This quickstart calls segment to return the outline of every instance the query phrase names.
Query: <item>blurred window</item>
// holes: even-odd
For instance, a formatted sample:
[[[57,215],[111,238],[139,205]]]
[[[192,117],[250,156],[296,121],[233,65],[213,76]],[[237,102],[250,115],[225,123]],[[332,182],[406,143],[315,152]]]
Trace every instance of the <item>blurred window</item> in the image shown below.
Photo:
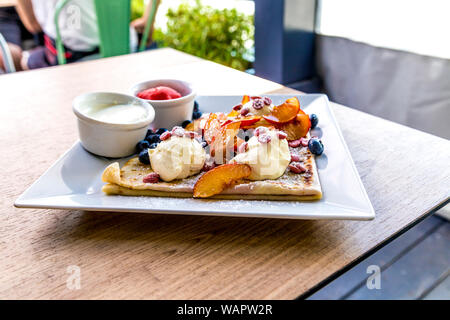
[[[324,0],[319,0],[319,11],[317,25],[317,32],[324,35],[344,37],[353,40],[367,43],[376,46],[400,50],[442,58],[450,59],[450,43],[449,39],[450,27],[450,0]]]

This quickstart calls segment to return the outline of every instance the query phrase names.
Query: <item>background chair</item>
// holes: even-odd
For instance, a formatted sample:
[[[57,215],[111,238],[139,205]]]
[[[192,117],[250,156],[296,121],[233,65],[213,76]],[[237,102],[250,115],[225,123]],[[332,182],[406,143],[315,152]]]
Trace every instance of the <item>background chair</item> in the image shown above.
[[[96,10],[97,20],[99,30],[100,44],[100,57],[108,57],[126,54],[130,53],[130,34],[129,30],[130,20],[130,13],[131,0],[94,0]],[[71,0],[62,0],[57,3],[54,19],[56,28],[56,44],[58,64],[65,64],[66,62],[64,46],[62,42],[59,26],[59,16],[62,10]],[[139,51],[145,50],[151,27],[153,24],[157,8],[157,1],[152,1],[152,6],[139,47]]]
[[[2,34],[0,32],[0,47],[2,54],[6,73],[16,72],[15,67],[15,66],[7,43]]]

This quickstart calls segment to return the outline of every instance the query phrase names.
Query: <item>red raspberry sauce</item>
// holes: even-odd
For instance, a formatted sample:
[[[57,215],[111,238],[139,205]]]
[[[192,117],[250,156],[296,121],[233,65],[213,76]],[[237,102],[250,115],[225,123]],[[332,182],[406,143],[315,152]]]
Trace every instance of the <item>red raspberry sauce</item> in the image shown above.
[[[167,100],[176,99],[181,97],[181,94],[177,91],[169,87],[161,86],[157,86],[159,87],[151,88],[142,91],[137,94],[137,97],[148,100]]]

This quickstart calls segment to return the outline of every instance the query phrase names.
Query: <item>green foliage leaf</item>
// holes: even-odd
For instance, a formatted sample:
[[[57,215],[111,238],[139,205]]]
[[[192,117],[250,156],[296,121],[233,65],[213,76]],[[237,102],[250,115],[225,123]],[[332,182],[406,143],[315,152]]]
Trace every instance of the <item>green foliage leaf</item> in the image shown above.
[[[160,29],[156,29],[153,36],[159,46],[166,46],[198,56],[240,70],[246,70],[251,66],[251,62],[244,58],[248,55],[248,47],[253,45],[254,29],[253,16],[244,14],[239,12],[235,9],[216,9],[202,4],[201,1],[196,1],[196,5],[191,5],[185,2],[181,3],[179,7],[175,9],[169,9],[166,15],[168,19],[166,33]]]
[[[144,15],[144,0],[131,0],[131,18],[130,20],[132,21]]]

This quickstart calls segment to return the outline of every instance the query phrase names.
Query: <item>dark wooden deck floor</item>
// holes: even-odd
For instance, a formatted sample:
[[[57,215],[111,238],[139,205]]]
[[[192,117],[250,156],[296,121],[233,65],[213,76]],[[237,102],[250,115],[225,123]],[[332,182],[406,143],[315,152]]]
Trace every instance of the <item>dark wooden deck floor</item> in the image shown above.
[[[450,222],[443,218],[433,215],[420,223],[396,239],[319,291],[308,298],[313,300],[324,299],[450,299]],[[381,270],[381,289],[368,289],[366,283],[369,276],[366,269],[371,265],[379,266]]]

